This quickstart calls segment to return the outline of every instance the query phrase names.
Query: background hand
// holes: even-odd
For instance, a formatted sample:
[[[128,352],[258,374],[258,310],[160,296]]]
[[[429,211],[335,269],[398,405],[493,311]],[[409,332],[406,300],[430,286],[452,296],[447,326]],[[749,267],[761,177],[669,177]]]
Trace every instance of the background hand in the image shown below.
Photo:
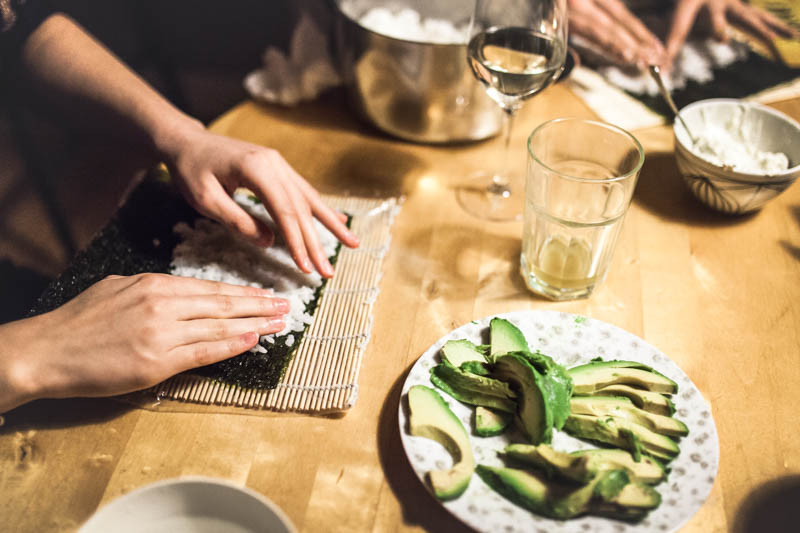
[[[698,14],[707,14],[710,24],[710,33],[716,39],[725,42],[728,38],[728,26],[731,24],[751,32],[771,48],[774,40],[778,37],[790,37],[797,36],[797,32],[770,13],[737,0],[678,0],[666,44],[666,58],[665,67],[669,69],[678,54],[695,22]]]
[[[619,0],[568,0],[569,30],[571,34],[579,35],[609,54],[612,62],[643,68],[650,64],[658,64],[663,60],[664,48],[660,40],[646,28],[644,24]]]
[[[0,363],[0,382],[10,384],[0,395],[0,412],[35,398],[54,398],[80,396],[107,396],[146,388],[184,370],[209,364],[237,355],[253,347],[261,335],[277,332],[284,328],[283,316],[289,309],[288,301],[271,297],[268,290],[159,274],[142,274],[129,277],[111,276],[97,283],[63,306],[46,314],[0,326],[0,335],[7,341]]]

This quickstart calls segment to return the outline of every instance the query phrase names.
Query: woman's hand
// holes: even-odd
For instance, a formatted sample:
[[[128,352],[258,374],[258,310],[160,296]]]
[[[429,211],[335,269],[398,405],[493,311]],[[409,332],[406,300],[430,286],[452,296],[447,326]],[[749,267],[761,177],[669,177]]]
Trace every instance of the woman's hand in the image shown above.
[[[728,34],[728,26],[731,24],[750,32],[756,37],[771,47],[775,39],[779,37],[797,37],[797,32],[789,26],[771,14],[761,9],[749,5],[738,0],[678,0],[673,17],[669,34],[666,41],[666,59],[665,66],[669,69],[684,43],[699,13],[705,13],[709,17],[711,34],[718,40],[727,42]]]
[[[313,221],[315,217],[348,247],[358,246],[358,239],[345,227],[346,216],[326,206],[315,189],[289,165],[277,151],[271,149],[211,133],[199,127],[189,127],[171,139],[163,151],[172,175],[187,199],[199,212],[224,224],[264,246],[270,246],[274,237],[266,226],[252,217],[233,201],[231,195],[236,188],[245,187],[253,191],[262,201],[281,230],[296,263],[301,270],[309,274],[314,268],[325,277],[333,276],[333,269],[321,246]]]
[[[644,68],[650,64],[659,64],[663,59],[664,49],[660,40],[645,27],[641,20],[628,10],[621,0],[568,0],[569,29],[571,33],[582,37],[611,55],[610,59],[616,63]]]
[[[143,274],[129,277],[111,276],[97,283],[63,306],[46,314],[0,326],[0,412],[34,399],[82,396],[108,396],[146,388],[184,370],[210,364],[239,354],[255,346],[260,335],[278,332],[284,328],[283,316],[290,310],[287,300],[271,297],[268,290],[159,274]]]

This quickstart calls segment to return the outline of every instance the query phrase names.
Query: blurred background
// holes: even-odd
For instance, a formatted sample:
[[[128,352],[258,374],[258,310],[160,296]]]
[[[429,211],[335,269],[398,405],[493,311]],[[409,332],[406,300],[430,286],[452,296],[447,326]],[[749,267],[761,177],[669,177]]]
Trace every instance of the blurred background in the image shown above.
[[[0,296],[0,323],[23,316],[49,279],[64,269],[74,250],[83,248],[114,213],[128,183],[140,169],[123,148],[110,144],[106,139],[76,134],[36,110],[36,103],[0,98]],[[323,0],[230,0],[223,2],[207,0],[114,0],[58,0],[51,3],[77,21],[180,108],[206,124],[248,96],[241,83],[246,74],[262,65],[261,55],[269,45],[285,50],[301,12],[308,12],[323,31],[330,22],[329,4]],[[13,87],[14,79],[1,79],[0,86]]]

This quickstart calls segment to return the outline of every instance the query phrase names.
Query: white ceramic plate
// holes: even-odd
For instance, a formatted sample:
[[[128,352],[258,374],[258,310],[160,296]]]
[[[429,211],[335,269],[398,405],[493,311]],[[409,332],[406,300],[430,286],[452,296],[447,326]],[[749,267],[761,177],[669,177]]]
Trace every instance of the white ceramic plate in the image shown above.
[[[675,416],[688,425],[690,434],[679,441],[680,455],[670,463],[671,472],[666,480],[656,487],[662,496],[662,504],[641,522],[635,524],[599,517],[587,516],[563,522],[542,517],[517,506],[489,488],[474,474],[467,490],[460,498],[441,504],[456,517],[479,532],[516,532],[561,531],[630,533],[639,532],[671,532],[677,530],[696,513],[710,492],[717,472],[719,457],[718,436],[709,406],[687,375],[663,353],[639,338],[619,328],[597,320],[554,311],[521,311],[497,315],[509,320],[522,330],[531,348],[549,355],[567,368],[586,363],[598,356],[606,360],[617,359],[636,361],[649,365],[678,383],[679,391],[672,399],[676,407]],[[465,338],[477,344],[485,342],[491,316],[461,326],[440,339],[423,354],[412,368],[405,382],[399,412],[400,432],[404,449],[416,474],[430,491],[424,475],[433,468],[448,468],[452,463],[449,453],[435,441],[409,435],[407,424],[407,390],[414,385],[433,386],[430,381],[430,369],[440,361],[439,351],[447,340]],[[474,408],[461,403],[437,389],[467,429],[477,464],[504,466],[497,454],[511,441],[506,434],[483,439],[472,434]],[[576,450],[593,447],[560,431],[554,431],[553,447],[560,450]]]
[[[80,529],[78,533],[171,533],[180,532],[203,533],[295,533],[296,529],[280,508],[259,493],[223,480],[200,477],[188,477],[157,482],[137,489],[113,501],[102,508]]]

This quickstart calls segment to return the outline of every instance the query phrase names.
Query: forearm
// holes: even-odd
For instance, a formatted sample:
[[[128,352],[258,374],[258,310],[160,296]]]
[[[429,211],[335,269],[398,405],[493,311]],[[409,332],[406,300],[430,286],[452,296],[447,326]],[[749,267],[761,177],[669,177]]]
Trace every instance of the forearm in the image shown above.
[[[202,128],[202,124],[178,110],[69,18],[56,13],[47,19],[28,38],[22,50],[21,62],[22,72],[34,93],[77,127],[114,136],[145,147],[158,155],[170,154],[190,131]]]

